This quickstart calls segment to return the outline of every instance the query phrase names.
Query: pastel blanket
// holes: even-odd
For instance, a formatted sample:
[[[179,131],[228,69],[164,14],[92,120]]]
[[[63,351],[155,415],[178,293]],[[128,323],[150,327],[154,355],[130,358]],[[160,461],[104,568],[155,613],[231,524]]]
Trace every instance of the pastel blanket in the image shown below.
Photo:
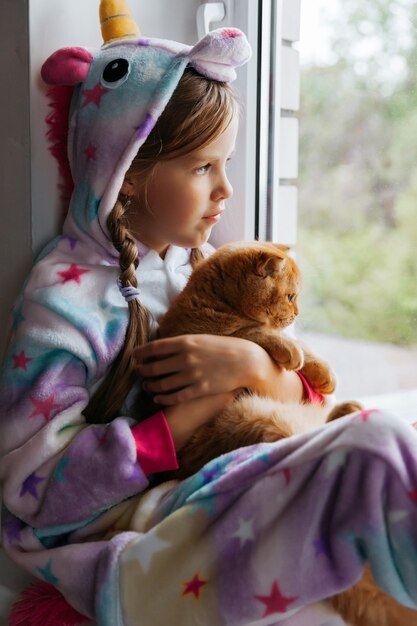
[[[128,499],[71,533],[70,527],[30,528],[6,511],[4,522],[6,548],[15,560],[58,587],[72,604],[95,619],[99,626],[164,626],[169,623],[184,626],[238,626],[298,623],[298,609],[350,587],[360,578],[365,560],[369,560],[378,585],[406,606],[417,608],[417,433],[407,421],[376,411],[365,411],[275,444],[263,444],[241,449],[216,459],[182,484],[166,483]]]
[[[223,456],[165,495],[147,520],[142,519],[144,533],[130,539],[100,593],[98,607],[99,623],[107,625],[122,623],[127,625],[160,626],[170,623],[185,626],[242,626],[253,622],[290,624],[289,615],[299,608],[347,588],[360,578],[365,558],[370,560],[374,576],[380,587],[404,604],[417,609],[417,433],[407,422],[375,411],[366,411],[279,443],[254,446]]]

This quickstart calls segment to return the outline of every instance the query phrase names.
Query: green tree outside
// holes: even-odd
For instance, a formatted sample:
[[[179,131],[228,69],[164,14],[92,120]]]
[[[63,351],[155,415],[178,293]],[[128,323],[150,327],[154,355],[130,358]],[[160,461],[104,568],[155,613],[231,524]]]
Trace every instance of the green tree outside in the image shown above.
[[[303,328],[350,337],[408,345],[417,344],[417,10],[415,0],[343,0],[340,23],[333,24],[334,39],[332,48],[335,58],[334,65],[322,67],[305,67],[302,72],[302,97],[300,117],[299,242],[297,254],[304,276],[304,287],[302,296]]]

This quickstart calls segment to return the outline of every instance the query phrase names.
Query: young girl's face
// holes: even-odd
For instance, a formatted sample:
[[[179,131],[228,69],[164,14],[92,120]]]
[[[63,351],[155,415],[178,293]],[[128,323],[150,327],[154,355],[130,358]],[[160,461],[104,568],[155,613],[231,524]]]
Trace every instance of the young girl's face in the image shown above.
[[[213,227],[220,219],[225,207],[225,201],[232,196],[233,190],[227,177],[226,166],[234,149],[238,126],[237,120],[233,119],[226,130],[211,143],[186,155],[158,163],[148,185],[147,208],[139,184],[132,179],[133,193],[139,200],[139,206],[129,217],[129,225],[133,235],[144,244],[158,252],[163,257],[168,246],[172,244],[183,247],[198,247],[207,241]]]

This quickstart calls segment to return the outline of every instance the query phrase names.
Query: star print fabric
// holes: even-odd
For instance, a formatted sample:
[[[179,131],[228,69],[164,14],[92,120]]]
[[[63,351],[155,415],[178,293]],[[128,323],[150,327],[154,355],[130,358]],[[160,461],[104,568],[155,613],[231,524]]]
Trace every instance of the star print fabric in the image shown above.
[[[155,507],[150,530],[127,545],[120,555],[118,577],[123,589],[123,625],[164,626],[167,622],[188,626],[212,624],[219,626],[244,626],[258,624],[310,626],[330,623],[332,613],[320,612],[316,603],[349,587],[360,578],[365,559],[370,560],[376,581],[387,592],[406,605],[417,608],[417,501],[415,488],[417,481],[417,434],[405,420],[374,411],[360,413],[279,443],[254,446],[230,453],[212,462],[196,475],[179,485],[173,485]],[[100,624],[112,625],[112,615],[107,616],[100,613]],[[334,615],[337,624],[344,623]],[[311,611],[301,608],[312,605]]]

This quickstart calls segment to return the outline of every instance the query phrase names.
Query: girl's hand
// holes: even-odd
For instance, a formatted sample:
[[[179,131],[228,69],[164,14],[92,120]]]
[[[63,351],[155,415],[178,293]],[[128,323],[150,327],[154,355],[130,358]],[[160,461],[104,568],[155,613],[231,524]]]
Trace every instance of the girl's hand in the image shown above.
[[[263,349],[253,342],[234,337],[199,334],[160,339],[141,346],[134,351],[134,358],[137,364],[136,368],[144,383],[144,388],[153,396],[154,402],[165,405],[172,405],[207,396],[231,392],[243,388],[251,388],[258,375],[258,367],[260,363],[260,352],[267,356]]]

